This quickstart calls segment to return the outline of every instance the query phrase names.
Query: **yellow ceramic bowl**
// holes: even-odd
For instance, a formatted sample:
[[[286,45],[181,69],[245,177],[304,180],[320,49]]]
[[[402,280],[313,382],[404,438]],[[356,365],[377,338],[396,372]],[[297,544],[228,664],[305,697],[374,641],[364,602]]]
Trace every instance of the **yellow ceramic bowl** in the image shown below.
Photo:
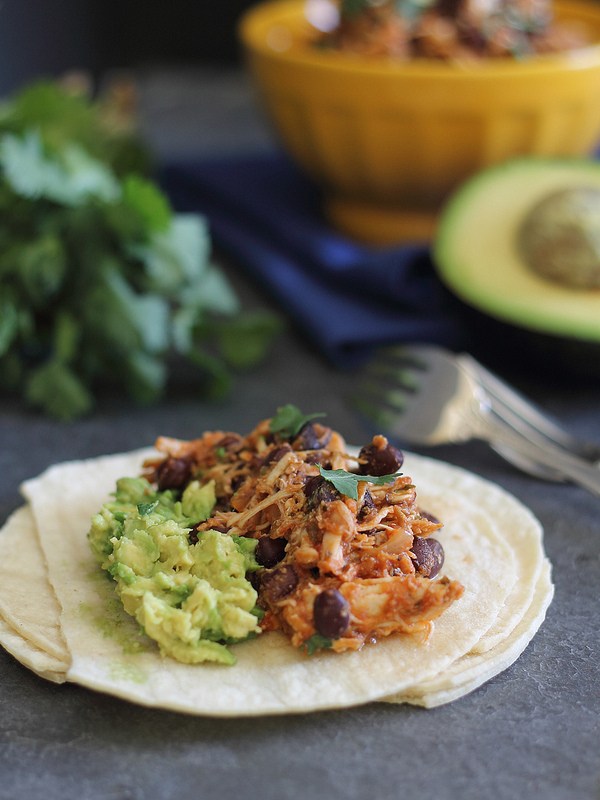
[[[373,243],[388,243],[431,236],[438,209],[455,186],[480,169],[518,155],[575,155],[588,153],[600,139],[600,4],[556,0],[556,18],[585,24],[597,44],[569,54],[538,56],[523,61],[500,59],[469,66],[422,59],[400,63],[389,60],[373,60],[306,47],[309,28],[304,16],[304,0],[276,0],[255,5],[241,20],[240,34],[251,73],[269,116],[290,156],[324,189],[325,210],[334,224],[352,236]]]

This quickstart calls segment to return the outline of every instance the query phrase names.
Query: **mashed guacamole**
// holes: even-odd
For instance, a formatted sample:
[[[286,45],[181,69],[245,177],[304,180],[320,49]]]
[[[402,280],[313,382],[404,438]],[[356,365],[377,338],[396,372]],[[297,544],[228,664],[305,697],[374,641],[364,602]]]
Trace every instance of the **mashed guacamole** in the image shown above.
[[[212,661],[227,664],[235,664],[235,658],[226,645],[245,639],[259,632],[256,592],[245,575],[259,567],[253,556],[257,540],[227,535],[215,530],[194,531],[194,527],[209,517],[215,504],[214,482],[202,485],[193,480],[181,494],[173,490],[157,491],[145,478],[122,478],[117,483],[114,500],[105,504],[93,518],[88,536],[91,548],[101,565],[113,578],[125,611],[135,618],[148,636],[157,642],[162,654],[185,663]]]

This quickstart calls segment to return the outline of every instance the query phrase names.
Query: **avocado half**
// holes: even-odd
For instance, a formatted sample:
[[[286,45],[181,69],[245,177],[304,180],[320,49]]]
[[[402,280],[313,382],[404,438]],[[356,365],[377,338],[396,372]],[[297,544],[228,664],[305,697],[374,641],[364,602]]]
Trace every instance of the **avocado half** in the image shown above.
[[[518,232],[527,214],[548,195],[560,190],[584,186],[600,188],[600,162],[587,158],[547,158],[529,157],[516,159],[482,171],[462,185],[450,199],[442,212],[433,246],[433,258],[440,278],[454,294],[469,306],[504,323],[551,336],[600,344],[600,290],[572,288],[541,277],[528,266],[518,244]]]

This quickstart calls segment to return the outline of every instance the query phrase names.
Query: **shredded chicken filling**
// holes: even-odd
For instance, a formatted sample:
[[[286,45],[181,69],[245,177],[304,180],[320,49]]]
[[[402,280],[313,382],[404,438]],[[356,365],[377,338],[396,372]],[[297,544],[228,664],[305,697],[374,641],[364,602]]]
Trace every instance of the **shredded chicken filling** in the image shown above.
[[[146,477],[162,489],[183,490],[190,480],[215,481],[217,502],[212,516],[197,526],[194,536],[208,529],[258,539],[256,557],[261,569],[251,575],[264,613],[262,630],[282,630],[298,648],[314,642],[338,652],[359,649],[363,644],[391,634],[415,634],[426,638],[434,620],[460,596],[464,589],[457,581],[436,575],[443,559],[443,547],[430,536],[443,526],[417,507],[417,492],[409,476],[399,474],[381,486],[359,479],[357,500],[340,492],[321,476],[319,467],[361,473],[394,450],[384,437],[376,436],[357,458],[348,454],[342,436],[323,425],[311,421],[294,437],[271,432],[269,420],[264,420],[246,437],[223,431],[210,432],[189,442],[160,436],[155,445],[163,456],[146,464]]]
[[[320,32],[315,35],[317,46],[372,58],[391,58],[398,60],[421,58],[470,63],[489,58],[521,58],[537,54],[561,52],[578,49],[591,43],[591,35],[578,24],[554,20],[552,0],[426,0],[422,2],[404,2],[401,14],[396,4],[387,0],[362,0],[351,4],[341,1],[338,24],[325,33]]]

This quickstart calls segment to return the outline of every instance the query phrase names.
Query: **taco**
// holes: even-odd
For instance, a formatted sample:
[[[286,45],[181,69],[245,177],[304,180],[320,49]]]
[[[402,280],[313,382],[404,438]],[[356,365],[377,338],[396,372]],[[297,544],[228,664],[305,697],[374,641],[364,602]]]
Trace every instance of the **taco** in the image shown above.
[[[490,677],[517,657],[544,618],[541,612],[526,617],[536,595],[548,599],[550,582],[540,583],[543,554],[539,524],[522,505],[498,488],[457,468],[409,454],[399,476],[399,455],[383,437],[377,437],[359,452],[350,453],[339,435],[312,419],[296,429],[275,430],[273,420],[261,423],[248,437],[215,431],[189,443],[159,438],[156,450],[57,465],[23,487],[36,519],[31,538],[46,557],[49,578],[62,607],[56,630],[65,637],[69,659],[64,661],[66,679],[137,702],[198,714],[231,715],[296,712],[351,705],[384,698],[424,704],[423,696],[439,697],[447,675],[455,697],[475,687],[477,674]],[[192,552],[204,539],[233,540],[246,574],[235,568],[236,592],[252,622],[248,630],[254,638],[239,642],[223,628],[222,619],[204,625],[205,642],[231,652],[238,663],[185,663],[172,657],[164,638],[139,635],[139,598],[129,606],[130,617],[115,599],[137,583],[126,571],[135,561],[115,560],[96,543],[91,550],[85,535],[101,507],[109,526],[126,521],[110,496],[122,476],[144,486],[145,496],[128,498],[146,527],[167,524],[151,517],[168,498],[174,538]],[[323,594],[338,612],[337,593],[347,604],[346,612],[323,621],[314,603]],[[211,485],[215,501],[201,511],[202,520],[192,520],[193,494]],[[274,576],[282,568],[295,572],[294,587],[279,597],[273,590]],[[435,558],[419,560],[419,542],[436,534]],[[182,610],[198,586],[181,589],[172,610]],[[520,625],[524,629],[502,659],[498,650]],[[97,560],[120,564],[106,580],[97,568]],[[199,595],[188,616],[198,618]],[[40,641],[24,636],[23,641],[37,647]],[[176,560],[171,574],[185,572]],[[177,634],[173,616],[166,627]],[[155,621],[163,619],[150,602]],[[195,643],[189,631],[180,640]],[[285,547],[270,547],[283,538]],[[473,653],[483,641],[484,653]],[[442,546],[446,559],[440,570]]]

